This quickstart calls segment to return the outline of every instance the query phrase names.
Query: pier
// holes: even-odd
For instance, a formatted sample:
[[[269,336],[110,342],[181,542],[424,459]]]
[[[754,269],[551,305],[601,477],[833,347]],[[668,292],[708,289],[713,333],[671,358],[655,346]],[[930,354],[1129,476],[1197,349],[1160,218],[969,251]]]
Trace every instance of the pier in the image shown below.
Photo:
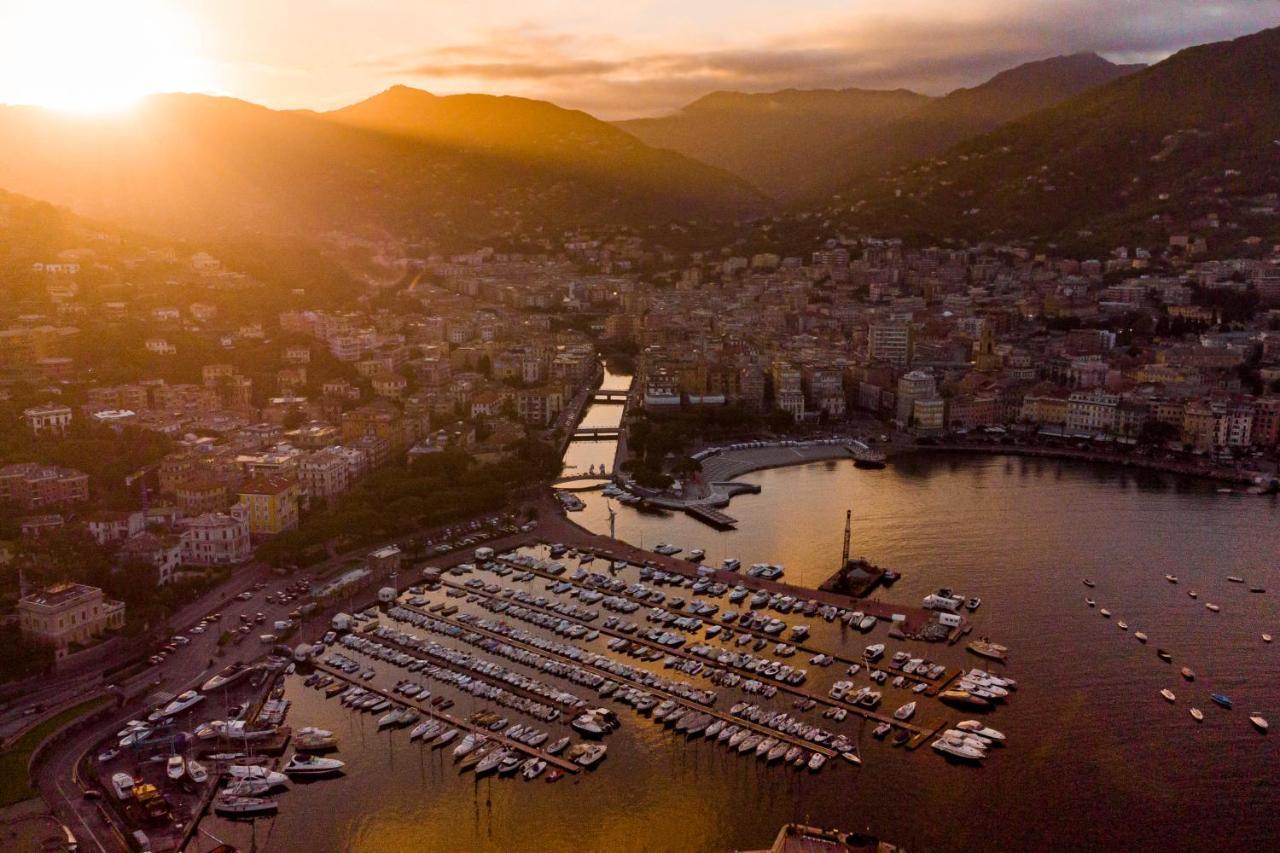
[[[600,627],[592,627],[603,634],[658,651],[664,655],[702,663],[706,668],[718,668],[735,672],[745,678],[758,680],[776,687],[780,693],[786,693],[795,698],[811,700],[821,705],[841,708],[878,723],[883,722],[918,734],[926,729],[916,724],[897,720],[890,715],[881,713],[778,681],[771,680],[742,668],[718,663],[713,660],[701,657],[683,649],[664,646],[635,635],[628,635],[616,630]],[[481,590],[473,590],[449,581],[441,581],[445,586],[496,601],[507,601],[496,595],[492,595]],[[567,618],[548,608],[522,602],[521,606],[561,618]],[[473,625],[457,623],[466,630],[482,630]],[[417,610],[427,617],[440,618],[438,614]],[[619,676],[602,672],[606,677],[617,680]],[[689,704],[675,695],[668,697]]]
[[[454,624],[463,629],[486,635],[498,641],[544,656],[553,655],[567,662],[614,682],[625,683],[635,688],[713,717],[751,730],[757,734],[775,738],[806,750],[823,754],[828,759],[835,757],[835,751],[827,747],[774,730],[744,718],[736,717],[729,713],[696,703],[682,696],[664,690],[568,657],[547,649],[541,649],[490,631],[473,623],[463,623],[402,603],[402,606],[428,617],[450,624]],[[476,591],[448,584],[471,593]],[[600,628],[602,633],[609,633]]]
[[[409,706],[421,713],[455,728],[485,735],[489,742],[496,742],[508,748],[517,750],[528,756],[537,758],[567,773],[580,773],[583,768],[575,763],[506,737],[505,735],[454,717],[428,704],[423,704],[403,695],[393,694],[381,688],[354,680],[346,673],[321,661],[315,661],[315,667],[329,675],[349,684],[380,695],[392,703]]]
[[[689,505],[684,507],[685,513],[694,518],[718,530],[724,530],[733,529],[738,523],[736,519],[718,510],[703,506]]]
[[[845,665],[858,664],[864,666],[869,672],[877,669],[863,658],[849,657],[837,651],[827,650],[802,641],[789,642],[782,637],[774,636],[753,628],[745,628],[735,624],[730,626],[735,632],[748,633],[757,638],[774,642],[787,642],[801,652],[812,655],[829,654],[835,661]],[[914,683],[925,683],[931,686],[923,695],[934,696],[962,670],[953,671],[949,667],[938,679],[933,680],[902,672],[895,673]],[[568,583],[578,589],[586,591],[593,588],[569,578],[549,574],[535,567],[495,558],[514,569],[531,572],[544,580]],[[611,594],[630,600],[646,608],[655,607],[652,603],[623,591]],[[441,581],[446,585],[465,590],[468,594],[475,593],[484,595],[483,591],[466,589],[448,581]],[[748,581],[757,579],[742,577],[743,586],[749,586]],[[597,629],[608,634],[607,629]],[[857,629],[845,628],[850,631]]]

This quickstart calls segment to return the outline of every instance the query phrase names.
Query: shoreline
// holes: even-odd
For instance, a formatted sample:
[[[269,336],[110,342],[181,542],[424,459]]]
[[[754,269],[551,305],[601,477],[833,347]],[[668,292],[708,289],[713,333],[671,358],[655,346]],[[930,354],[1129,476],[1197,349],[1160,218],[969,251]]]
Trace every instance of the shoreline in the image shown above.
[[[1030,457],[1106,465],[1121,468],[1133,468],[1238,485],[1251,485],[1255,483],[1254,476],[1246,472],[1202,467],[1146,458],[1077,449],[1011,445],[976,446],[971,445],[948,444],[944,445],[917,445],[892,449],[889,453],[891,462],[894,456],[937,453],[941,455],[951,453]]]
[[[1226,469],[1206,469],[1202,467],[1145,458],[1066,448],[1050,448],[1013,445],[975,445],[942,444],[932,445],[886,446],[887,463],[891,465],[898,456],[950,454],[1027,457],[1102,465],[1122,469],[1137,469],[1204,480],[1208,482],[1247,486],[1255,484],[1254,474]],[[682,510],[687,506],[726,507],[737,495],[759,492],[736,480],[741,477],[758,471],[798,466],[827,461],[856,460],[843,445],[820,445],[811,447],[769,448],[722,452],[704,463],[708,493],[703,497],[686,500],[667,498],[654,502],[668,509]]]

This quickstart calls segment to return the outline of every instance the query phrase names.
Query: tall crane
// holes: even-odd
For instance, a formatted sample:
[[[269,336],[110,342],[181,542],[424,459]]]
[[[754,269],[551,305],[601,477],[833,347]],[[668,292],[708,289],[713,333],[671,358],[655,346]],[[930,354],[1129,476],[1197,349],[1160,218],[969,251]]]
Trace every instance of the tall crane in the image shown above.
[[[850,552],[851,524],[851,509],[847,509],[846,514],[846,522],[844,530],[842,559],[841,568],[847,565],[849,560]]]

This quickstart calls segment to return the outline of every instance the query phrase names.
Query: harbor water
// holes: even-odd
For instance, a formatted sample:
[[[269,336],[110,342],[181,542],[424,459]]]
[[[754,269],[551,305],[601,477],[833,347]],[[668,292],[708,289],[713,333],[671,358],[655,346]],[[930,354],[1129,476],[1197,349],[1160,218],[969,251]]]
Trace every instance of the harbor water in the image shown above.
[[[1278,741],[1253,730],[1246,717],[1253,709],[1280,721],[1280,645],[1264,645],[1261,633],[1280,633],[1280,534],[1276,499],[1220,495],[1211,486],[1157,474],[1113,471],[1076,463],[996,457],[913,457],[876,472],[841,461],[759,471],[741,478],[762,486],[760,494],[736,498],[729,509],[739,529],[719,533],[685,516],[650,516],[616,505],[618,537],[651,547],[661,541],[706,549],[710,564],[728,557],[785,564],[787,581],[816,586],[839,561],[845,508],[853,509],[853,552],[904,574],[882,598],[914,604],[941,585],[984,601],[973,617],[976,631],[1012,648],[1004,672],[1020,682],[1012,702],[984,718],[1010,742],[978,768],[950,765],[927,748],[908,753],[862,735],[864,767],[837,766],[815,775],[744,759],[704,741],[688,741],[627,711],[599,769],[555,784],[459,775],[446,753],[409,744],[404,730],[377,732],[374,717],[354,713],[289,679],[290,724],[320,726],[339,733],[345,777],[298,785],[282,796],[279,816],[249,824],[206,819],[202,836],[266,850],[701,850],[766,848],[780,823],[793,820],[874,833],[914,850],[1179,849],[1265,849],[1273,846],[1280,795],[1277,780]],[[963,648],[913,643],[906,647],[945,663],[979,665]],[[587,508],[574,519],[596,531],[608,531],[605,498],[586,492]],[[1235,702],[1234,712],[1214,707],[1209,692],[1227,693]],[[1115,613],[1109,621],[1083,602],[1087,594]],[[850,646],[886,639],[882,625]],[[468,697],[454,710],[466,713],[484,706]],[[1177,676],[1181,665],[1196,670],[1191,684]],[[1156,658],[1157,646],[1173,653],[1173,665]],[[1201,724],[1187,713],[1192,704],[1206,712]],[[1178,694],[1172,706],[1159,696],[1163,687]],[[1145,646],[1132,636],[1138,629],[1151,636]]]

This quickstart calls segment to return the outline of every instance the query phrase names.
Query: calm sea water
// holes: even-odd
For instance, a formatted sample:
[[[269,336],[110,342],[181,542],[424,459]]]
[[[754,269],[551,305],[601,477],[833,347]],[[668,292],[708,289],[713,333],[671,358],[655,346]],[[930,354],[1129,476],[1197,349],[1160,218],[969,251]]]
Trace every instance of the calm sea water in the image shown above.
[[[859,471],[845,461],[758,472],[743,478],[762,485],[762,494],[735,499],[729,512],[740,520],[739,530],[720,534],[682,515],[659,519],[619,507],[617,535],[639,545],[666,541],[707,550],[709,560],[781,561],[793,583],[817,584],[839,560],[845,508],[854,510],[853,551],[905,574],[885,598],[912,603],[943,584],[983,599],[975,627],[1013,649],[1005,671],[1021,683],[1010,704],[987,718],[1010,739],[982,768],[952,767],[925,748],[911,755],[863,737],[864,768],[837,767],[817,775],[761,766],[703,742],[687,742],[626,712],[603,765],[595,773],[554,785],[458,777],[447,756],[408,745],[405,731],[376,733],[373,717],[351,713],[291,680],[292,725],[319,725],[340,732],[345,778],[292,787],[277,818],[250,826],[210,819],[203,826],[219,839],[270,850],[705,850],[767,847],[779,824],[792,819],[873,832],[915,850],[1179,849],[1274,849],[1280,822],[1280,740],[1255,733],[1246,718],[1256,708],[1280,725],[1280,644],[1263,645],[1261,633],[1280,633],[1278,505],[1273,498],[1231,497],[1186,480],[1042,460],[937,457],[904,459],[885,471]],[[910,649],[949,663],[975,663],[961,648],[908,644]],[[604,500],[590,493],[580,522],[607,531]],[[1230,694],[1237,710],[1222,711],[1207,700],[1210,691]],[[1230,573],[1269,588],[1264,596],[1225,580]],[[814,631],[819,644],[838,643],[835,629],[819,622]],[[1084,605],[1086,593],[1116,614],[1110,621]],[[821,691],[839,672],[815,673],[813,688]],[[1156,659],[1156,646],[1173,652],[1174,666]],[[1185,664],[1198,674],[1190,685],[1176,673]],[[1187,714],[1192,703],[1207,713],[1200,725]],[[1159,698],[1164,686],[1178,693],[1175,706]],[[1138,629],[1152,637],[1144,647],[1131,634]],[[1080,584],[1087,575],[1098,583],[1092,592]],[[846,650],[868,641],[855,634]]]

